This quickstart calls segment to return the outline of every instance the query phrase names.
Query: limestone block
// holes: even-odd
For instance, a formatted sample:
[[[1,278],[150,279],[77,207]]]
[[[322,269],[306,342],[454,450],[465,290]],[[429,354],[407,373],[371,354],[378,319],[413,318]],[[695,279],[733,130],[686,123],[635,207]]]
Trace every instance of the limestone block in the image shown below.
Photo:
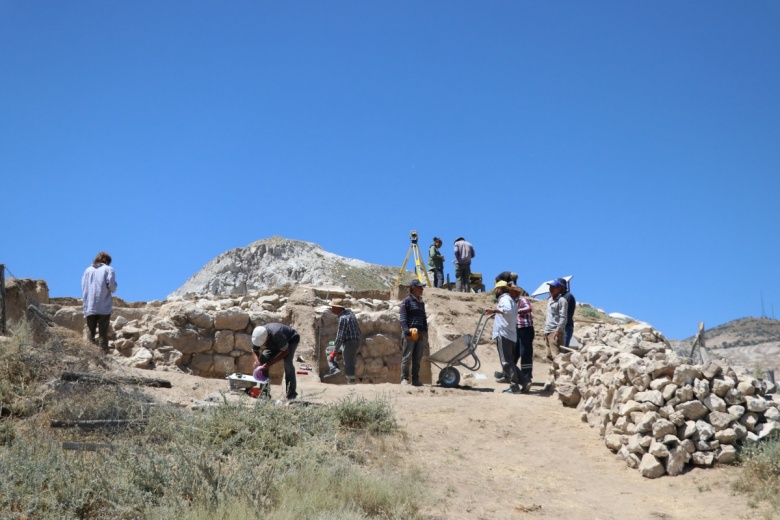
[[[663,387],[662,394],[665,401],[668,402],[674,397],[676,396],[676,392],[679,387],[672,383],[670,383]]]
[[[739,423],[734,423],[731,427],[733,428],[737,436],[737,440],[740,441],[746,438],[748,434],[748,432],[747,428],[743,425]]]
[[[186,355],[191,354],[210,351],[213,347],[213,338],[200,336],[196,330],[185,328],[172,331],[159,331],[157,334],[159,345],[164,345],[171,346]]]
[[[556,389],[559,399],[565,406],[574,407],[580,402],[581,396],[580,392],[577,387],[577,386],[570,383],[560,383],[556,382]]]
[[[696,435],[694,436],[694,440],[699,440],[708,441],[714,437],[716,429],[710,424],[703,420],[696,420]]]
[[[692,454],[696,451],[695,444],[691,439],[686,439],[680,442],[680,447],[690,454]]]
[[[645,448],[641,445],[640,440],[640,434],[635,434],[628,437],[626,445],[627,449],[630,453],[634,453],[642,456],[645,452]]]
[[[246,329],[250,321],[249,314],[237,307],[232,307],[225,310],[221,310],[216,312],[214,321],[216,329],[222,330],[243,331]]]
[[[667,475],[674,476],[681,474],[690,455],[682,446],[669,448],[669,454],[665,462],[665,468]]]
[[[707,397],[710,393],[710,385],[708,379],[696,379],[693,386],[694,390],[694,394],[697,399],[701,400]]]
[[[650,389],[653,390],[661,391],[667,386],[672,383],[670,377],[666,376],[662,376],[652,380],[650,384]]]
[[[681,412],[676,411],[672,413],[666,418],[678,427],[682,425],[686,422],[684,414]]]
[[[702,370],[702,374],[706,379],[711,380],[722,373],[722,367],[716,363],[711,362]]]
[[[646,374],[642,374],[630,380],[632,384],[639,392],[644,391],[648,389],[650,384],[652,380],[650,375]]]
[[[214,319],[209,313],[202,309],[195,306],[191,306],[186,309],[185,314],[189,322],[197,327],[208,330],[212,329],[214,326]]]
[[[668,434],[667,433],[660,441],[661,443],[666,445],[669,446],[676,446],[680,444],[680,440],[676,435]]]
[[[751,396],[755,394],[755,388],[750,381],[742,381],[737,384],[737,389],[745,395],[747,396],[749,395]]]
[[[739,419],[739,423],[743,425],[748,431],[753,432],[755,431],[755,428],[759,420],[759,418],[757,414],[753,412],[747,412]]]
[[[158,347],[153,353],[153,362],[158,366],[180,366],[183,359],[182,353],[169,346],[165,346],[163,347]]]
[[[718,448],[715,453],[715,457],[718,463],[723,464],[732,464],[736,462],[737,457],[737,453],[735,447],[730,445],[723,445]]]
[[[620,404],[623,404],[633,399],[637,392],[638,392],[636,388],[632,386],[621,386],[616,390],[615,395],[615,401]]]
[[[704,405],[712,412],[726,412],[727,407],[725,401],[713,393],[711,393],[705,397],[701,400]]]
[[[235,358],[229,355],[219,354],[215,354],[213,357],[213,374],[219,376],[227,376],[235,372]]]
[[[664,406],[664,401],[662,392],[655,390],[647,390],[645,391],[640,391],[634,396],[634,400],[641,403],[644,402],[648,402],[658,407]]]
[[[143,329],[129,325],[125,325],[119,334],[119,336],[124,338],[129,339],[137,340],[145,331]]]
[[[147,334],[143,334],[135,343],[140,347],[152,351],[156,349],[158,345],[157,335]]]
[[[756,397],[752,395],[746,395],[745,400],[746,407],[748,411],[759,413],[765,413],[768,407],[766,400],[760,397]]]
[[[138,368],[148,368],[152,361],[153,357],[152,352],[145,348],[137,347],[132,349],[130,357],[118,357],[117,362],[122,365]]]
[[[730,424],[737,420],[737,418],[729,413],[721,412],[711,412],[709,415],[709,420],[715,430],[719,431],[729,427]]]
[[[672,381],[679,386],[688,385],[692,385],[696,379],[702,377],[701,371],[695,366],[682,364],[675,369]]]
[[[652,455],[657,458],[663,458],[668,457],[670,453],[668,448],[665,444],[653,441],[648,449],[648,453]]]
[[[746,411],[745,407],[741,405],[733,405],[728,407],[726,411],[731,414],[735,416],[738,419],[742,417],[742,416]]]
[[[677,435],[677,427],[671,422],[665,419],[659,419],[655,421],[652,427],[652,434],[655,439],[659,439],[663,438],[666,434]]]
[[[758,436],[759,440],[762,440],[771,436],[776,437],[780,431],[780,423],[775,422],[771,421],[772,422],[760,423],[755,427],[755,432]]]
[[[681,387],[676,391],[675,396],[681,401],[679,402],[684,402],[691,401],[694,397],[693,387],[691,385],[687,384]]]
[[[692,459],[693,464],[701,466],[711,466],[715,459],[714,452],[705,452],[697,451],[692,454]]]
[[[122,327],[128,323],[128,319],[123,316],[118,316],[113,322],[113,327],[115,331],[118,331],[122,329]]]
[[[641,460],[637,454],[632,453],[628,453],[628,454],[625,459],[627,466],[631,468],[632,469],[636,469],[639,467],[640,461]]]
[[[697,432],[696,421],[690,420],[689,421],[685,421],[685,423],[677,428],[677,434],[679,438],[684,439],[690,438],[694,436]]]
[[[401,348],[400,343],[400,328],[399,331],[399,336],[392,337],[385,334],[377,334],[369,336],[364,336],[364,344],[361,349],[365,357],[381,357],[399,353]]]
[[[727,404],[732,405],[739,405],[745,403],[745,396],[743,392],[735,388],[728,391],[724,397]]]
[[[665,473],[665,469],[663,465],[656,457],[648,453],[643,455],[638,467],[641,475],[647,478],[657,478],[661,476]]]
[[[125,351],[133,347],[136,344],[132,340],[126,339],[118,339],[113,342],[113,346],[116,350],[121,351]]]
[[[710,412],[700,401],[688,401],[680,404],[675,407],[675,411],[681,411],[686,419],[695,420],[705,417]]]
[[[729,377],[725,376],[718,376],[712,380],[712,384],[711,385],[713,393],[717,395],[722,398],[725,397],[728,392],[733,389],[736,385],[735,381]]]
[[[243,353],[235,359],[235,371],[239,373],[246,374],[251,374],[254,369],[254,357],[251,355],[241,351]]]
[[[768,407],[765,413],[764,414],[765,418],[769,421],[780,422],[780,410],[774,407]]]
[[[234,332],[227,330],[218,330],[215,334],[213,349],[216,354],[227,354],[234,350],[235,346],[235,341]]]
[[[622,447],[624,443],[623,441],[624,437],[619,434],[611,434],[604,437],[605,446],[614,452],[617,452]]]
[[[627,416],[630,414],[641,410],[640,404],[634,400],[630,400],[623,404],[620,408],[619,415],[623,416]]]
[[[210,375],[213,365],[213,354],[196,354],[193,355],[189,364],[190,368],[198,375]]]
[[[245,353],[251,353],[253,345],[251,341],[251,335],[239,332],[235,332],[234,335],[234,347],[235,349]]]
[[[640,433],[645,433],[652,432],[653,425],[657,420],[661,419],[661,415],[657,412],[646,412],[642,417],[636,424],[636,431]]]
[[[727,428],[716,432],[715,437],[721,444],[734,444],[737,440],[737,436],[736,431],[732,428]]]

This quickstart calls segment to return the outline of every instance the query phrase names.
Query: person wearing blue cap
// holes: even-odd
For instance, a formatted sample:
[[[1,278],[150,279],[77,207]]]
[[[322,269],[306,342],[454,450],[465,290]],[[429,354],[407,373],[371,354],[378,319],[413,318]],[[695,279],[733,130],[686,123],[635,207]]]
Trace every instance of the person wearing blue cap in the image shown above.
[[[543,333],[547,348],[547,358],[552,360],[560,353],[560,349],[563,345],[564,334],[567,318],[567,300],[561,296],[566,287],[560,281],[555,280],[548,283],[550,290],[548,301],[547,311]]]

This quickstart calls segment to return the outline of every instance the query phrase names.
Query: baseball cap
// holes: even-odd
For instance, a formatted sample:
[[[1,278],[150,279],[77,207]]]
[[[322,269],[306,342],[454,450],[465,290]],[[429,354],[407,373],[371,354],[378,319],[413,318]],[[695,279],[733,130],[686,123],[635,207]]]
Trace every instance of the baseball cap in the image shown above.
[[[419,281],[419,280],[415,278],[411,280],[410,287],[410,288],[417,287],[425,287],[425,284]]]
[[[551,287],[565,287],[565,283],[561,283],[560,279],[557,279],[551,282],[547,282],[547,284]]]

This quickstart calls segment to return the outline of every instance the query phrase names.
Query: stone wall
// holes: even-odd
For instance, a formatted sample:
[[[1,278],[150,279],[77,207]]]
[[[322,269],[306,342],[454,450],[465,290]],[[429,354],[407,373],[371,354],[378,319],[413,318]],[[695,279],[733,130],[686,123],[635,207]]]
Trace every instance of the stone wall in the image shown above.
[[[335,339],[338,318],[329,311],[328,300],[335,297],[346,298],[358,319],[363,336],[357,362],[357,381],[367,383],[400,382],[401,333],[398,321],[399,301],[368,297],[353,298],[343,293],[301,287],[297,289],[230,297],[193,297],[185,300],[115,305],[109,331],[111,355],[117,362],[140,368],[163,370],[181,370],[205,377],[224,377],[232,372],[251,373],[253,366],[251,332],[256,326],[272,322],[284,323],[294,327],[301,334],[302,340],[296,355],[306,358],[305,364],[315,364],[314,374],[322,376],[328,372],[325,350],[329,341]],[[86,333],[80,300],[68,299],[38,306],[57,324],[80,333]],[[282,362],[271,369],[271,380],[278,384],[283,374]],[[431,383],[430,364],[424,361],[421,372],[421,381]],[[327,382],[337,384],[344,383],[343,374]]]
[[[355,313],[361,330],[361,343],[356,362],[356,375],[358,382],[369,383],[400,383],[402,341],[401,328],[398,320],[399,314],[399,300],[386,301],[377,299],[348,300],[346,305]],[[343,359],[340,355],[337,359],[341,367],[341,373],[332,377],[323,377],[329,370],[326,351],[329,341],[334,340],[337,332],[338,320],[337,316],[330,312],[328,306],[318,310],[317,337],[317,363],[320,376],[327,383],[341,384],[345,383]],[[425,360],[429,352],[425,351],[419,378],[424,383],[431,384],[431,364]]]
[[[734,463],[739,447],[759,441],[780,430],[780,412],[777,401],[773,400],[774,384],[754,377],[745,368],[732,366],[720,359],[703,365],[692,365],[690,359],[676,355],[661,334],[646,325],[636,327],[607,325],[599,328],[585,327],[580,332],[583,346],[581,351],[559,355],[553,362],[555,385],[559,399],[567,406],[576,406],[590,426],[598,428],[606,446],[627,464],[649,478],[680,474],[687,465],[706,466]]]

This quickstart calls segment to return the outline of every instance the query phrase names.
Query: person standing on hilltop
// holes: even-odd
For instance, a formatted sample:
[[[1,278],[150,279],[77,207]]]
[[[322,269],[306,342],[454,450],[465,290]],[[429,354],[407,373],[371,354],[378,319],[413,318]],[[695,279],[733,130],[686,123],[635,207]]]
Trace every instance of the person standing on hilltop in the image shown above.
[[[296,330],[286,325],[279,323],[269,323],[263,326],[257,326],[253,331],[251,340],[253,345],[254,368],[259,368],[266,380],[269,374],[269,367],[281,360],[284,360],[286,398],[291,401],[297,397],[297,383],[296,372],[294,364],[295,352],[300,341],[300,337]]]
[[[455,258],[453,261],[456,267],[456,292],[471,292],[470,284],[471,262],[475,256],[475,252],[472,244],[466,241],[464,237],[458,237],[454,243],[454,254]]]
[[[496,276],[495,281],[496,283],[500,281],[504,281],[510,284],[517,285],[518,274],[513,272],[505,271]]]
[[[433,283],[434,287],[439,288],[443,288],[443,271],[444,257],[440,252],[440,248],[442,245],[442,240],[438,237],[434,237],[432,245],[429,248],[429,269],[432,273],[434,282]]]
[[[340,351],[344,359],[346,381],[348,385],[352,385],[356,384],[356,378],[355,371],[357,354],[360,346],[360,341],[361,331],[356,317],[352,311],[346,308],[342,299],[337,298],[332,300],[330,304],[331,310],[338,318],[338,325],[336,337],[333,343],[334,350],[331,356]],[[328,362],[332,372],[338,372],[338,364],[329,356]]]
[[[98,344],[104,352],[108,352],[108,331],[113,308],[111,293],[115,292],[117,288],[114,269],[110,266],[112,259],[108,253],[100,251],[95,258],[92,265],[87,268],[83,274],[82,279],[83,310],[89,333],[89,340],[94,344]],[[98,333],[99,343],[95,341],[96,329]]]
[[[558,278],[557,281],[564,285],[564,290],[562,297],[566,299],[567,303],[567,312],[566,325],[564,331],[564,336],[563,345],[566,347],[570,347],[570,343],[573,336],[574,324],[574,315],[576,308],[576,299],[570,291],[569,288],[569,283],[563,278]]]
[[[564,333],[567,319],[567,300],[561,296],[566,287],[559,281],[555,280],[548,283],[550,287],[550,294],[548,298],[548,303],[544,329],[543,333],[547,347],[547,355],[548,359],[553,360],[560,352],[560,348],[563,344]]]
[[[409,371],[411,362],[411,385],[416,386],[422,386],[419,376],[421,361],[424,353],[428,346],[428,328],[427,319],[423,297],[424,284],[414,277],[410,284],[410,294],[401,302],[399,319],[403,334],[401,370],[401,385],[409,384]]]

